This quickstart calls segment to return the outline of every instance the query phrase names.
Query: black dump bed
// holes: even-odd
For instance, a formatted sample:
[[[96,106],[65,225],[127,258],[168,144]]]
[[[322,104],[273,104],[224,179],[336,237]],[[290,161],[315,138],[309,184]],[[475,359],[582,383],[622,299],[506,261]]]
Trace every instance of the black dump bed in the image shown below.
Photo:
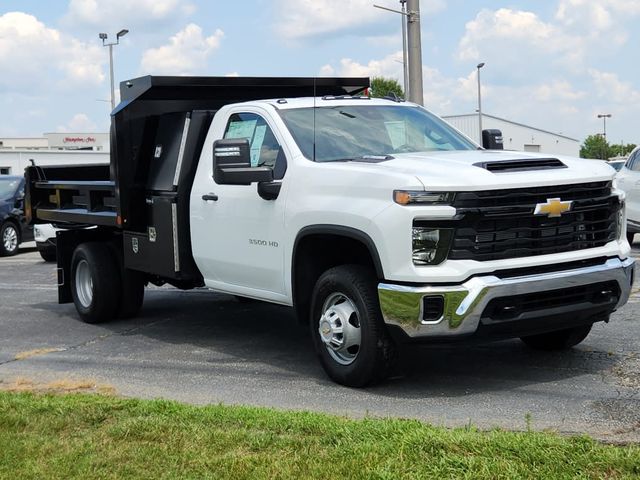
[[[73,225],[94,225],[116,231],[124,243],[124,260],[127,267],[173,279],[188,279],[199,276],[191,255],[189,219],[189,195],[204,141],[215,112],[226,104],[262,99],[333,95],[358,95],[370,86],[367,78],[158,77],[145,76],[120,83],[121,102],[111,114],[111,155],[110,166],[27,167],[27,185],[26,212],[32,223],[51,223]]]

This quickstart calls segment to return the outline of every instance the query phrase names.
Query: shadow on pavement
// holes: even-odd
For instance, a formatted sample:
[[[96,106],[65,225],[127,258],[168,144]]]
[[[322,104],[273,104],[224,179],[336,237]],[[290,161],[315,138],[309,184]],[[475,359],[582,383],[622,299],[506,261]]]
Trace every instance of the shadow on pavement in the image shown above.
[[[244,362],[263,365],[290,373],[292,377],[301,376],[313,379],[324,385],[331,385],[317,361],[307,328],[297,323],[292,309],[260,302],[240,303],[231,296],[200,291],[185,292],[161,289],[147,289],[143,310],[136,319],[114,322],[94,327],[108,330],[117,335],[142,337],[165,344],[184,346],[180,351],[188,356],[191,350],[205,351],[211,364],[221,367],[226,363]],[[618,359],[602,351],[590,350],[588,338],[581,346],[566,352],[539,352],[528,349],[517,339],[482,345],[434,345],[428,346],[400,345],[401,356],[397,375],[384,383],[366,390],[372,393],[395,398],[423,398],[437,396],[462,396],[476,393],[514,389],[541,383],[560,381],[587,373],[592,374],[613,368]],[[55,313],[71,329],[78,320],[73,305],[56,305],[41,303],[33,307]],[[137,353],[137,358],[144,358],[146,352],[142,350]],[[166,358],[168,369],[171,358]]]

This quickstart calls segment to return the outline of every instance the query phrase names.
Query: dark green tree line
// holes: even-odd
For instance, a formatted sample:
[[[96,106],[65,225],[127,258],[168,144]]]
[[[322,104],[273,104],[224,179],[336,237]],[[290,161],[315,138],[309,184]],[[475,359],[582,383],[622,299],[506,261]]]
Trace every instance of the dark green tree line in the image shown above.
[[[594,135],[589,135],[585,140],[580,150],[580,157],[584,158],[601,159],[606,159],[619,156],[626,156],[637,146],[634,144],[609,144],[605,137],[599,134]]]

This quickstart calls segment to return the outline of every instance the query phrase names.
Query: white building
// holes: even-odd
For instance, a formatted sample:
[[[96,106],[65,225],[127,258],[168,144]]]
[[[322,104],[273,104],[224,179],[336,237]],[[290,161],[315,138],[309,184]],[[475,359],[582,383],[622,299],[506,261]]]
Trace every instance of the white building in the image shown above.
[[[109,152],[109,133],[46,133],[43,137],[21,138],[0,138],[0,175],[21,175],[32,159],[38,166],[78,164],[108,163],[110,159]]]
[[[580,149],[580,141],[564,135],[529,126],[483,113],[482,118],[482,129],[497,129],[502,132],[504,145],[504,149],[574,156],[578,158]],[[472,139],[482,145],[482,141],[479,137],[479,119],[477,113],[470,114],[447,116],[443,117],[446,121]]]

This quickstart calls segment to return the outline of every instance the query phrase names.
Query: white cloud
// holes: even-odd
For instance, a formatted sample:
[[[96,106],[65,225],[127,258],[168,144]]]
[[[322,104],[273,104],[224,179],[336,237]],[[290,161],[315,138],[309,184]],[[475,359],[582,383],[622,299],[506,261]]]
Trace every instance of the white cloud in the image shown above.
[[[598,97],[605,99],[609,102],[617,103],[619,108],[636,108],[640,107],[640,90],[636,90],[631,83],[620,80],[617,74],[608,72],[604,72],[594,69],[590,69],[589,74],[593,80]]]
[[[88,116],[84,113],[76,113],[70,120],[67,124],[58,126],[57,128],[57,132],[64,133],[70,132],[77,133],[92,133],[97,131],[97,127],[95,123],[90,120]]]
[[[280,20],[276,26],[277,31],[286,38],[292,39],[310,37],[336,32],[343,32],[366,25],[386,21],[394,14],[373,7],[373,2],[369,0],[350,0],[346,2],[342,0],[299,0],[294,2],[287,0],[278,0],[278,16]],[[445,0],[421,0],[421,15],[433,14],[446,8]],[[394,9],[399,9],[398,3],[380,0],[381,5]]]
[[[566,80],[556,80],[549,83],[539,85],[532,90],[533,95],[536,100],[543,102],[555,101],[556,100],[573,102],[582,99],[586,97],[586,92],[584,91],[575,90],[571,83]]]
[[[204,74],[208,73],[207,64],[207,59],[219,46],[224,34],[223,30],[217,29],[213,35],[205,37],[201,27],[195,24],[191,23],[169,39],[169,43],[160,47],[146,50],[142,55],[141,69],[143,74],[160,74],[185,75],[197,73]]]
[[[340,76],[355,77],[367,76],[371,77],[378,76],[382,76],[388,78],[393,78],[401,82],[402,80],[402,51],[390,54],[379,60],[371,60],[365,65],[348,58],[341,59],[337,67],[329,64],[322,66],[320,72],[321,75],[327,76],[336,74]]]
[[[458,57],[462,60],[479,60],[481,57],[480,46],[484,53],[494,51],[502,55],[507,51],[522,56],[523,46],[529,51],[533,49],[546,54],[563,54],[569,57],[580,56],[585,46],[580,38],[568,35],[552,24],[542,21],[535,13],[502,8],[496,11],[481,10],[474,20],[468,22],[465,26],[465,33],[459,42]]]
[[[335,74],[335,70],[333,66],[329,64],[325,64],[327,65],[323,65],[320,69],[320,76],[334,76]]]
[[[195,8],[190,2],[182,0],[70,0],[65,21],[70,24],[98,26],[102,28],[113,27],[119,29],[150,22],[150,20],[161,20],[168,19],[177,14],[190,15]]]
[[[99,85],[104,79],[102,65],[105,60],[104,53],[99,46],[85,43],[46,25],[33,16],[22,12],[8,12],[0,17],[0,86],[11,91],[22,91],[31,93],[38,88],[50,89],[55,86],[61,88]]]
[[[600,0],[596,2],[592,0],[560,0],[555,16],[558,21],[569,27],[576,27],[589,32],[608,30],[618,28],[620,24],[619,20],[624,20],[625,17],[631,16],[640,15],[640,0]]]

